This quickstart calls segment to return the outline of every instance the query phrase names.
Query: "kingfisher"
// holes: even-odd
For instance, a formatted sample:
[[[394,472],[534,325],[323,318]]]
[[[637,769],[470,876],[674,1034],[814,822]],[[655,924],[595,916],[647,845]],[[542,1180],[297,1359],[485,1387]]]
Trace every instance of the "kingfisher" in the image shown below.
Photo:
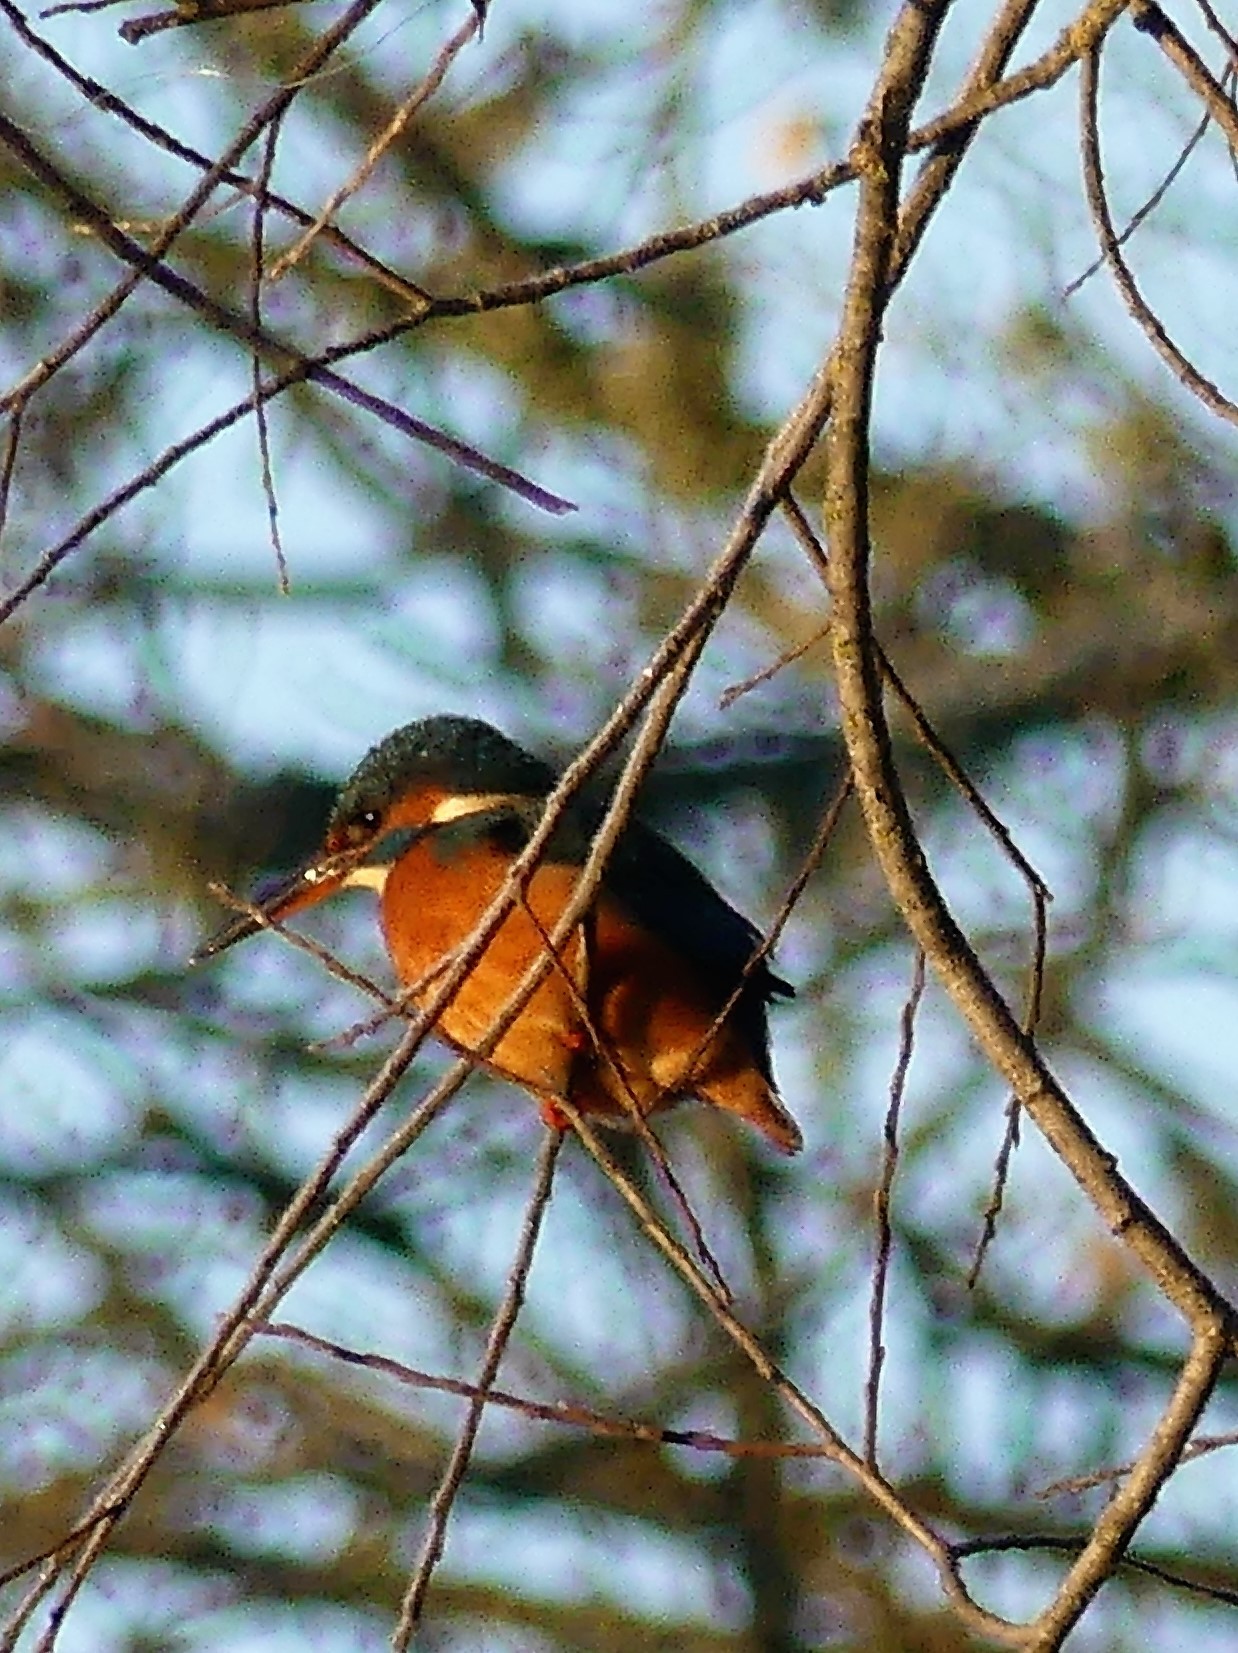
[[[548,1126],[566,1129],[560,1100],[608,1124],[623,1124],[692,1097],[745,1119],[787,1154],[802,1147],[801,1132],[775,1089],[769,1053],[767,1006],[794,991],[766,964],[759,933],[667,839],[635,819],[622,829],[591,905],[528,1002],[483,1061],[486,1068],[532,1093]],[[319,852],[257,902],[269,919],[282,920],[349,887],[378,891],[385,944],[396,974],[414,1006],[423,1007],[498,893],[536,826],[557,778],[553,769],[480,719],[440,714],[401,727],[368,751],[337,797]],[[474,1053],[528,969],[541,957],[569,900],[605,810],[594,800],[573,800],[517,900],[435,1024],[435,1032],[459,1052]],[[193,962],[209,958],[263,927],[247,914],[234,920],[198,951]]]

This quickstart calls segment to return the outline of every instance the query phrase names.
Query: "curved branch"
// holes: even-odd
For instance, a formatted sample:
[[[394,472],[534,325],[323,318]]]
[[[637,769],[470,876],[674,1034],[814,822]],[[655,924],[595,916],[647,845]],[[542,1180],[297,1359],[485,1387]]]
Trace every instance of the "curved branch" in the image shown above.
[[[897,772],[882,702],[882,656],[873,631],[869,578],[871,554],[868,517],[869,429],[876,362],[895,246],[899,173],[905,150],[905,118],[897,100],[877,95],[869,107],[851,272],[835,356],[833,416],[826,442],[826,518],[830,542],[829,580],[834,603],[832,636],[844,734],[869,835],[886,882],[910,929],[984,1050],[1097,1209],[1193,1327],[1193,1346],[1169,1408],[1128,1482],[1112,1500],[1046,1613],[1030,1629],[1028,1646],[1056,1648],[1092,1599],[1172,1470],[1209,1396],[1235,1331],[1234,1310],[1118,1172],[1115,1158],[1094,1138],[984,970],[941,896],[921,848]]]
[[[1104,1509],[1083,1549],[1063,1580],[1054,1599],[1037,1622],[1035,1637],[1028,1644],[1033,1653],[1055,1653],[1114,1569],[1168,1477],[1174,1470],[1209,1399],[1228,1352],[1229,1330],[1220,1315],[1198,1329],[1192,1349],[1170,1401],[1138,1463]]]
[[[1121,1236],[1159,1287],[1194,1327],[1206,1324],[1219,1314],[1232,1327],[1234,1310],[1117,1170],[1116,1160],[1094,1137],[987,975],[946,905],[928,867],[901,787],[882,702],[882,670],[873,628],[868,576],[871,551],[868,524],[869,408],[890,263],[900,150],[887,122],[879,126],[861,189],[855,252],[836,354],[834,412],[826,444],[830,587],[834,604],[832,636],[844,735],[870,837],[888,885],[914,937],[924,950],[994,1067],[1001,1073],[1114,1233]]]
[[[1143,296],[1124,257],[1106,197],[1098,129],[1099,48],[1094,46],[1082,56],[1080,81],[1082,149],[1086,197],[1104,259],[1127,310],[1179,382],[1217,416],[1232,424],[1238,424],[1238,407],[1191,362],[1171,338]]]

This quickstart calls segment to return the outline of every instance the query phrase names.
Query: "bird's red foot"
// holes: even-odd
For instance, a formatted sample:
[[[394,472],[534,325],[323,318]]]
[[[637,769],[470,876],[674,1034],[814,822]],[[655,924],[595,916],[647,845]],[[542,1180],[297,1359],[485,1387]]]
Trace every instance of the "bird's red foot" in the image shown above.
[[[546,1126],[550,1129],[566,1133],[570,1128],[570,1121],[558,1106],[553,1099],[546,1097],[541,1097],[538,1103],[539,1114]]]

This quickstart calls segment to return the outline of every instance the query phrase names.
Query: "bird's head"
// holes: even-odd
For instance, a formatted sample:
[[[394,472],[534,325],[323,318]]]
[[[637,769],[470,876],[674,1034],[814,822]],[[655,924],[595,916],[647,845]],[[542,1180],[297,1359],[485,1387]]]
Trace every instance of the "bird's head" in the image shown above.
[[[320,849],[300,869],[256,891],[256,904],[271,918],[285,919],[345,888],[363,886],[381,890],[392,865],[416,838],[435,826],[508,801],[545,798],[555,783],[554,771],[484,721],[460,716],[438,715],[401,727],[371,749],[345,784],[333,808]],[[194,954],[194,963],[211,957],[262,928],[257,919],[246,913],[233,920]]]

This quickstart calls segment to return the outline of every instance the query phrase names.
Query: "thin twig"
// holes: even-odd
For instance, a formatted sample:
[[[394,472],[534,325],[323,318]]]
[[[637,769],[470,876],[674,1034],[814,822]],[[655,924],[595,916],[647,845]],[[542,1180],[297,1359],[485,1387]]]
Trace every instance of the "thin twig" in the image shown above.
[[[1238,424],[1238,406],[1196,367],[1170,337],[1162,322],[1145,300],[1122,253],[1108,205],[1098,131],[1098,112],[1100,52],[1095,46],[1081,58],[1080,91],[1081,145],[1086,198],[1106,263],[1129,314],[1180,383],[1210,411],[1231,424]],[[1135,23],[1162,38],[1163,33],[1157,19],[1167,22],[1158,8],[1142,4],[1134,9]]]
[[[351,968],[316,940],[288,927],[260,904],[235,894],[226,885],[212,880],[206,887],[216,899],[235,912],[250,917],[263,929],[278,934],[298,950],[315,959],[329,974],[378,1002],[384,1007],[383,1020],[409,1013],[406,1003],[392,997],[367,976]],[[365,1032],[374,1030],[367,1025]]]
[[[88,1537],[94,1526],[111,1514],[119,1514],[120,1510],[102,1509],[69,1529],[56,1541],[39,1551],[26,1556],[19,1562],[0,1572],[0,1589],[4,1588],[35,1568],[49,1561],[54,1561],[71,1551],[84,1539]]]
[[[451,1512],[469,1464],[487,1402],[522,1306],[541,1224],[550,1199],[554,1170],[563,1140],[561,1131],[547,1128],[538,1158],[534,1184],[505,1291],[491,1327],[481,1366],[457,1442],[430,1504],[428,1527],[422,1551],[403,1598],[391,1645],[394,1653],[403,1653],[411,1644],[421,1617],[432,1576],[444,1549]]]
[[[1195,0],[1207,26],[1223,44],[1229,56],[1232,67],[1238,67],[1238,40],[1226,27],[1208,0]]]
[[[975,1290],[988,1250],[995,1238],[1003,1206],[1013,1155],[1019,1144],[1022,1106],[1018,1092],[1012,1092],[1007,1103],[1003,1135],[995,1161],[993,1181],[989,1198],[982,1216],[981,1230],[966,1281],[969,1290]],[[1033,1037],[1039,1025],[1043,1002],[1048,939],[1046,891],[1033,887],[1034,938],[1023,1029],[1029,1037]]]
[[[441,86],[453,61],[481,29],[480,17],[474,11],[441,48],[434,62],[410,95],[401,103],[383,131],[376,137],[354,174],[331,195],[312,223],[284,254],[274,262],[268,274],[271,281],[277,280],[298,263],[322,230],[350,197],[363,187],[383,156],[404,130],[413,116]]]
[[[1205,113],[1162,180],[1140,207],[1132,215],[1117,239],[1118,245],[1124,246],[1161,203],[1185,167],[1191,155],[1206,133],[1211,123],[1211,115]],[[1068,301],[1097,273],[1106,266],[1103,252],[1061,291],[1062,302]]]
[[[727,711],[739,698],[770,681],[785,669],[828,638],[828,624],[819,629],[804,641],[785,650],[771,663],[743,679],[727,687],[719,697],[719,710]]]
[[[93,533],[141,493],[154,487],[181,461],[204,448],[215,438],[250,414],[254,405],[254,396],[250,394],[179,442],[172,444],[133,477],[91,508],[65,535],[42,553],[23,580],[0,602],[0,624],[4,623],[31,594],[47,581],[65,560]],[[298,367],[263,384],[261,395],[267,400],[294,384],[305,381],[307,374]]]
[[[0,10],[22,42],[72,87],[92,107],[119,118],[155,146],[204,172],[216,165],[212,158],[188,145],[137,110],[98,80],[83,73],[31,27],[13,0],[0,0]],[[377,282],[416,307],[428,300],[426,292],[391,269],[336,227],[327,226],[322,233],[332,246],[363,267]],[[228,168],[220,175],[220,181],[280,213],[284,217],[305,227],[313,222],[311,214],[269,188],[258,197],[254,181],[244,173]]]
[[[1047,948],[1047,906],[1052,897],[1047,885],[921,708],[874,634],[873,647],[883,676],[911,718],[917,737],[999,844],[1027,883],[1033,914],[1034,937],[1025,1028],[1030,1036],[1039,1024]],[[1019,1141],[1020,1103],[1013,1095],[1006,1111],[1006,1126],[997,1156],[993,1188],[983,1216],[981,1232],[968,1276],[969,1288],[974,1289],[989,1246],[996,1233],[1013,1153]],[[828,558],[807,517],[790,490],[782,501],[785,513],[799,541],[823,580],[828,583]]]
[[[753,971],[772,954],[806,886],[821,864],[844,808],[853,791],[851,778],[848,774],[841,781],[823,814],[808,848],[775,916],[745,964],[739,980],[694,1051],[687,1066],[687,1072],[695,1067],[737,1004]]]
[[[91,14],[114,8],[115,6],[125,3],[125,0],[66,0],[65,4],[58,4],[42,8],[39,12],[40,19],[47,19],[70,13]]]
[[[271,397],[334,363],[378,348],[432,318],[464,317],[503,307],[536,303],[570,288],[637,270],[741,229],[774,211],[823,200],[833,189],[855,178],[851,159],[785,189],[749,199],[740,206],[694,226],[650,238],[631,249],[475,294],[427,301],[410,317],[334,348],[281,373],[264,387],[264,396]],[[1100,0],[1085,14],[1090,24],[1066,31],[1043,57],[999,86],[994,82],[1018,38],[1031,0],[1010,0],[954,107],[908,140],[917,150],[947,143],[922,191],[925,204],[919,215],[920,234],[927,221],[929,202],[939,199],[982,115],[1055,83],[1067,71],[1098,27],[1120,9],[1125,0]],[[1,623],[83,539],[124,504],[251,409],[248,399],[170,449],[93,511],[66,538],[45,553],[21,587],[0,606]],[[232,152],[213,165],[209,177],[223,177],[242,187],[253,187],[232,172]],[[915,239],[900,248],[900,269],[906,267]],[[123,106],[104,90],[106,106],[129,117]],[[46,45],[31,35],[31,43],[46,53]],[[0,7],[9,13],[13,0],[0,0]],[[819,411],[818,426],[823,422],[828,403]]]
[[[925,988],[925,958],[922,950],[917,949],[910,994],[903,1008],[900,1024],[900,1047],[891,1081],[883,1134],[884,1142],[881,1176],[874,1194],[874,1213],[877,1237],[870,1308],[869,1366],[865,1392],[864,1458],[871,1467],[878,1468],[878,1446],[880,1383],[886,1353],[884,1345],[884,1317],[890,1265],[893,1251],[893,1232],[890,1217],[891,1196],[899,1158],[899,1121],[914,1044],[916,1018]]]
[[[1012,1093],[1007,1100],[1004,1116],[1005,1124],[994,1163],[991,1188],[981,1219],[980,1231],[966,1277],[967,1290],[976,1290],[988,1252],[994,1242],[1003,1208],[1013,1156],[1021,1140],[1022,1107],[1018,1093]]]
[[[267,505],[269,533],[277,571],[278,586],[282,596],[290,595],[288,568],[279,530],[279,510],[275,489],[266,404],[262,394],[261,358],[255,342],[252,353],[253,408],[258,439],[262,488]],[[253,210],[251,257],[249,318],[256,337],[263,332],[262,289],[267,192],[272,175],[283,118],[281,114],[273,120],[266,135]]]
[[[485,1390],[484,1403],[518,1412],[529,1420],[582,1429],[597,1436],[673,1446],[740,1459],[787,1460],[829,1458],[830,1450],[817,1443],[733,1439],[702,1430],[681,1430],[601,1412],[572,1402],[543,1402],[495,1388]],[[471,1398],[481,1395],[478,1385],[421,1371],[376,1352],[355,1350],[287,1322],[267,1322],[254,1325],[256,1336],[270,1337],[302,1346],[339,1361],[386,1376],[406,1387]],[[8,1582],[32,1563],[27,1562],[10,1574],[0,1574],[0,1586]]]
[[[1061,1479],[1036,1490],[1032,1495],[1040,1501],[1067,1495],[1076,1496],[1083,1492],[1120,1481],[1134,1469],[1136,1460],[1132,1460],[1083,1475]],[[1183,1464],[1220,1450],[1225,1450],[1238,1446],[1238,1431],[1231,1431],[1217,1435],[1193,1437],[1181,1454],[1179,1462]]]
[[[21,430],[25,407],[19,404],[11,410],[7,424],[3,458],[0,462],[0,539],[2,541],[8,519],[8,513],[21,436]]]

